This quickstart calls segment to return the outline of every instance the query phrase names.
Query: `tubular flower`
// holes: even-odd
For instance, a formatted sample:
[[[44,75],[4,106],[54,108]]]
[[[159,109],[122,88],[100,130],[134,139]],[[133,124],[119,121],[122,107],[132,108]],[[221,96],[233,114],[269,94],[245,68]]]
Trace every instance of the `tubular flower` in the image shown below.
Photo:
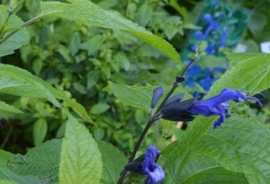
[[[146,175],[149,177],[150,181],[151,184],[154,184],[159,182],[163,180],[165,176],[163,169],[156,163],[156,161],[160,154],[160,152],[157,148],[153,146],[149,146],[145,154],[139,157],[132,162],[128,164],[125,166],[125,170],[135,172],[139,174]]]
[[[198,115],[211,116],[215,115],[220,116],[218,120],[214,122],[214,126],[212,127],[216,128],[220,126],[226,120],[224,119],[229,117],[228,111],[229,107],[228,101],[233,100],[231,101],[240,102],[247,102],[248,99],[252,99],[256,101],[260,104],[260,107],[262,105],[260,101],[256,98],[255,97],[247,96],[247,93],[240,91],[227,88],[226,88],[222,90],[222,92],[218,95],[213,97],[202,101],[196,102],[190,107],[187,111],[194,115]]]
[[[247,102],[248,99],[252,99],[259,103],[260,106],[262,106],[261,102],[255,97],[248,96],[246,92],[239,91],[232,89],[226,88],[218,95],[205,100],[199,101],[194,100],[196,99],[191,99],[180,102],[173,103],[161,109],[162,118],[167,120],[176,121],[190,121],[194,119],[193,115],[214,116],[214,115],[219,116],[219,119],[215,121],[213,127],[216,128],[220,126],[225,120],[227,118],[230,116],[228,112],[229,108],[229,101],[231,100],[237,102]]]

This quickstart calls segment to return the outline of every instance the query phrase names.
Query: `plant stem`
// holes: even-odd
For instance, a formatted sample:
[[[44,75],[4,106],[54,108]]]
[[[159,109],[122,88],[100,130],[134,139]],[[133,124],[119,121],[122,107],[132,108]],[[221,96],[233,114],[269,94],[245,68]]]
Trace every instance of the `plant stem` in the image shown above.
[[[18,28],[14,29],[6,34],[6,36],[5,34],[1,40],[0,38],[0,44],[7,40],[7,39],[17,32],[21,29],[35,22],[44,16],[40,15],[38,16],[37,16],[29,20],[24,23]]]
[[[174,82],[172,87],[164,99],[159,106],[155,112],[153,118],[158,113],[177,87],[178,87],[179,83],[183,81],[178,81],[179,78],[183,77],[188,68],[189,68],[194,61],[198,58],[200,53],[200,49],[198,48],[195,54],[191,59],[189,63],[185,68],[181,74],[180,77],[176,77],[175,82]],[[129,163],[133,161],[140,146],[144,138],[152,124],[152,123],[156,121],[157,120],[153,119],[150,118],[146,126],[140,136],[137,142],[129,159]],[[127,171],[124,170],[121,174],[117,184],[122,184],[126,176]],[[148,181],[148,180],[149,179],[145,180]]]

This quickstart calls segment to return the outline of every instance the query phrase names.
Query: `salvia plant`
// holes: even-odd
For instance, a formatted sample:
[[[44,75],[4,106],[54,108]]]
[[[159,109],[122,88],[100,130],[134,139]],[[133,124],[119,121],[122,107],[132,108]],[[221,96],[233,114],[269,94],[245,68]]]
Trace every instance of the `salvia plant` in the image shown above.
[[[37,109],[45,114],[44,108],[54,106],[64,111],[66,123],[63,129],[64,137],[43,142],[45,137],[44,130],[48,128],[44,118],[40,118],[35,125],[35,147],[31,148],[23,155],[0,150],[0,183],[9,184],[20,183],[24,184],[55,183],[67,184],[88,183],[92,184],[131,183],[175,183],[180,184],[203,183],[244,183],[265,184],[270,183],[270,129],[259,121],[246,115],[231,112],[234,108],[250,104],[262,106],[262,102],[257,96],[270,87],[270,55],[257,53],[228,53],[226,56],[232,66],[211,86],[207,95],[202,99],[193,98],[180,84],[184,82],[189,69],[199,58],[201,54],[200,46],[196,48],[195,53],[186,65],[182,64],[179,55],[170,43],[135,23],[125,18],[116,12],[103,9],[91,1],[85,0],[68,0],[67,2],[41,1],[38,7],[39,11],[36,16],[24,22],[16,14],[26,1],[11,0],[9,5],[0,5],[0,57],[14,54],[15,50],[29,43],[31,34],[26,27],[41,21],[52,21],[56,18],[79,22],[87,28],[91,26],[110,29],[117,33],[132,35],[135,40],[140,40],[162,53],[163,58],[168,58],[176,62],[182,71],[175,76],[171,86],[163,86],[141,85],[130,86],[109,81],[104,91],[114,94],[119,101],[149,114],[138,133],[138,138],[132,152],[127,158],[120,149],[105,141],[97,140],[91,135],[91,127],[98,127],[100,122],[92,120],[84,105],[77,102],[69,92],[59,87],[55,88],[47,82],[24,69],[8,64],[0,63],[0,89],[1,97],[20,98],[22,103],[11,103],[5,99],[0,101],[1,121],[1,131],[6,131],[5,113],[12,113],[19,117],[23,113],[22,108],[25,98],[34,99],[36,103],[45,99],[49,102],[46,107],[37,105]],[[210,15],[203,17],[211,24],[203,34],[197,34],[204,37],[218,26]],[[175,122],[185,122],[185,131],[174,127]],[[152,134],[147,134],[154,125],[156,129],[156,142]],[[168,128],[173,130],[173,135],[165,136]],[[77,83],[77,90],[82,91],[83,87]],[[47,116],[53,116],[56,111],[51,111]],[[147,145],[142,144],[147,135]],[[176,1],[170,1],[175,6]]]

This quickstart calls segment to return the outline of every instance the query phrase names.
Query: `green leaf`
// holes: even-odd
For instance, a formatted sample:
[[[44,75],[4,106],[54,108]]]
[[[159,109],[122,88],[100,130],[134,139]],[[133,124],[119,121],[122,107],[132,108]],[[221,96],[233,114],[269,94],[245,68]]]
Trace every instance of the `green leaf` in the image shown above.
[[[64,96],[50,85],[41,79],[33,75],[27,71],[13,66],[4,64],[0,64],[0,82],[3,83],[5,82],[8,83],[7,85],[14,87],[12,83],[12,82],[16,81],[16,91],[12,91],[11,94],[21,96],[20,88],[22,87],[22,90],[25,91],[32,89],[36,92],[37,92],[40,97],[44,97],[45,98],[58,107],[61,107],[61,105],[57,99],[55,98],[64,98]],[[0,93],[2,91],[1,88],[3,88],[1,85],[0,89]],[[5,93],[10,93],[6,89]],[[19,84],[23,84],[22,86]],[[25,85],[27,86],[25,89]]]
[[[37,177],[31,176],[20,176],[14,173],[8,169],[6,165],[7,161],[14,157],[14,154],[8,152],[3,150],[0,150],[0,179],[1,177],[0,184],[1,184],[1,182],[5,184],[12,183],[18,183],[22,184],[37,183],[37,184],[41,183],[38,179]],[[3,181],[4,179],[5,181],[5,182]]]
[[[72,4],[59,3],[53,2],[42,2],[41,5],[42,12],[42,16],[56,16],[72,20],[79,21],[91,25],[107,28],[126,31],[135,36],[146,42],[165,54],[172,59],[180,64],[181,62],[178,54],[172,46],[168,42],[146,30],[146,29],[126,19],[111,11],[107,11],[102,9],[95,4],[90,1],[86,0],[69,0]]]
[[[263,30],[263,29],[267,23],[268,22],[267,18],[268,19],[266,15],[263,13],[259,11],[255,11],[251,17],[251,19],[252,20],[248,21],[248,27],[252,33],[253,35],[257,35],[255,34],[258,33]]]
[[[1,177],[0,184],[2,180],[7,180],[8,182],[12,182],[12,181],[19,184],[39,184],[43,183],[36,177],[30,176],[21,176],[14,173],[5,167],[6,166],[0,165],[0,179]],[[8,183],[3,183],[6,184]]]
[[[226,170],[217,163],[216,161],[209,157],[205,156],[201,154],[190,151],[181,164],[181,169],[179,173],[177,174],[179,178],[180,182],[176,182],[174,183],[185,184],[194,184],[205,183],[209,184],[226,183],[243,183],[248,184],[248,182],[244,175],[239,173],[234,173]]]
[[[147,112],[149,111],[150,105],[151,96],[144,91],[139,90],[126,85],[116,84],[110,82],[109,85],[109,86],[114,94],[121,102],[134,107],[138,108],[143,109]]]
[[[108,110],[110,107],[108,104],[102,103],[100,103],[95,105],[90,109],[90,113],[95,114],[100,114]]]
[[[29,34],[26,28],[22,28],[24,29],[21,29],[6,40],[3,42],[0,41],[0,57],[14,53],[14,51],[24,45],[29,43],[29,38],[30,40]],[[24,22],[16,15],[15,14],[11,15],[11,16],[6,24],[4,26],[4,20],[5,22],[7,15],[8,17],[7,9],[8,11],[8,7],[3,5],[0,5],[0,31],[3,27],[3,33],[6,33],[21,26]]]
[[[32,65],[33,69],[33,72],[34,70],[35,74],[39,75],[40,71],[41,71],[42,67],[43,64],[41,59],[39,58],[37,58],[33,63],[33,67]]]
[[[58,173],[60,160],[61,145],[61,141],[56,139],[52,140],[44,143],[37,147],[32,148],[30,151],[28,151],[26,155],[22,155],[18,154],[16,155],[8,161],[7,165],[10,170],[19,175],[25,176],[30,175],[37,176],[45,179],[52,180],[58,177]]]
[[[82,94],[87,94],[85,86],[84,86],[80,83],[79,82],[75,82],[74,84],[73,82],[73,88],[74,86],[75,90]]]
[[[0,183],[1,184],[18,184],[16,182],[7,180],[2,180],[1,178]]]
[[[11,153],[4,150],[0,150],[0,165],[5,165],[8,160],[14,156],[15,155]]]
[[[11,106],[7,104],[4,102],[0,101],[0,110],[2,111],[6,111],[14,113],[24,113],[22,111],[13,106]]]
[[[188,178],[187,178],[179,183],[180,184],[206,184],[204,183],[211,184],[220,184],[222,183],[227,184],[231,183],[238,184],[249,184],[248,180],[247,180],[243,174],[241,174],[230,172],[221,167],[217,167],[219,166],[215,167],[214,167],[203,170],[197,173],[193,173],[195,174]]]
[[[247,118],[236,116],[227,119],[227,121],[219,128],[214,130],[210,130],[203,136],[201,140],[194,149],[195,151],[206,155],[211,157],[221,164],[225,168],[231,171],[244,173],[250,183],[270,183],[270,148],[270,131],[267,127],[251,118]]]
[[[228,58],[233,58],[233,63],[235,63],[236,58],[241,58],[240,61],[236,64],[223,75],[221,77],[211,88],[209,95],[210,97],[214,94],[218,94],[222,89],[226,87],[240,90],[245,91],[262,91],[270,87],[270,54],[259,54],[255,53],[254,55],[248,52],[247,56],[245,52],[241,54],[239,53],[235,55],[233,54],[228,56]]]
[[[250,52],[247,52],[243,53],[226,53],[226,56],[227,58],[232,64],[234,66],[242,62],[243,61],[244,61],[248,60],[253,59],[261,55],[263,53]]]
[[[87,112],[84,107],[80,104],[73,100],[67,99],[65,99],[65,101],[69,106],[70,107],[85,121],[89,123],[91,123],[95,125],[97,125],[94,122],[89,116]]]
[[[87,87],[88,91],[92,86],[94,86],[98,80],[100,76],[100,71],[94,70],[90,71],[87,75]]]
[[[182,172],[182,165],[192,149],[199,142],[201,138],[205,133],[212,125],[214,118],[212,117],[208,117],[198,116],[191,124],[186,131],[180,134],[181,136],[176,135],[176,136],[178,140],[165,148],[163,152],[164,157],[165,155],[166,161],[164,168],[167,168],[168,171],[176,183],[180,182],[183,178],[178,174]]]
[[[134,87],[120,84],[116,84],[111,82],[109,82],[109,86],[111,90],[118,99],[123,103],[143,110],[146,112],[148,112],[150,108],[150,104],[153,90],[156,86],[150,86],[152,85],[147,86],[143,86],[139,87],[135,86]],[[176,89],[174,94],[178,94],[183,93],[183,89]],[[164,90],[167,92],[169,91],[171,87],[169,86],[163,86]],[[162,101],[163,98],[162,97],[160,101]],[[186,95],[189,96],[191,95]]]
[[[35,146],[39,146],[44,140],[47,133],[48,125],[47,126],[47,121],[44,119],[43,118],[39,119],[39,120],[35,122],[33,129],[33,134],[34,142]]]
[[[140,23],[138,24],[144,27],[146,26],[151,18],[153,13],[153,9],[154,7],[148,3],[144,3],[141,7],[140,5],[139,11],[138,9],[137,16],[135,18],[136,22]]]
[[[101,155],[99,151],[98,147],[92,136],[83,124],[78,123],[76,119],[70,115],[67,124],[66,129],[66,133],[63,142],[61,156],[60,170],[59,179],[60,183],[64,184],[75,183],[89,183],[90,180],[92,184],[98,184],[100,180],[102,169]]]
[[[128,160],[127,159],[122,152],[121,152],[115,147],[111,144],[107,143],[103,141],[99,141],[98,144],[99,149],[102,155],[103,170],[101,179],[100,183],[103,184],[108,184],[117,183],[118,177],[119,179],[119,174],[124,167],[126,165]]]

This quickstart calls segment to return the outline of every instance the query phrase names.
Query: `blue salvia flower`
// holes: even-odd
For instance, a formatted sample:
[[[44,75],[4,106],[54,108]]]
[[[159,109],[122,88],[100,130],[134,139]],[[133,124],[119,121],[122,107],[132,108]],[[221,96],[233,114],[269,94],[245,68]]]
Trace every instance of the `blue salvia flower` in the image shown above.
[[[184,120],[183,116],[184,117],[190,117],[190,120],[186,119],[186,121],[188,121],[192,120],[191,116],[192,117],[195,115],[212,116],[217,115],[215,116],[219,116],[219,119],[215,121],[213,127],[216,128],[220,126],[225,120],[225,119],[229,117],[228,111],[229,107],[229,103],[227,103],[231,100],[237,102],[247,102],[248,98],[254,100],[259,103],[260,106],[262,106],[261,102],[256,98],[254,97],[248,96],[246,92],[244,92],[237,90],[226,88],[225,87],[220,94],[205,100],[199,101],[192,99],[187,100],[169,105],[163,109],[161,111],[163,120],[164,119],[175,121],[177,121],[175,117],[180,117]]]
[[[153,146],[149,146],[146,153],[145,154],[144,159],[145,159],[140,168],[143,174],[147,175],[150,179],[150,183],[157,183],[163,180],[165,176],[163,169],[157,164],[156,163],[156,158],[160,155],[160,151],[155,147]]]
[[[3,127],[2,121],[0,119],[0,127]]]
[[[219,28],[219,24],[214,20],[211,14],[205,14],[204,16],[204,20],[206,20],[209,24],[209,25],[203,34],[202,31],[196,31],[194,34],[195,37],[199,40],[205,40],[211,32],[218,29]]]
[[[164,93],[164,89],[162,87],[158,87],[153,90],[153,91],[151,103],[151,107],[152,109],[155,108],[156,105]]]
[[[204,34],[205,38],[206,37],[213,31],[218,29],[219,28],[219,24],[214,20],[211,14],[206,14],[205,13],[204,18],[209,24],[209,25]]]
[[[145,154],[144,154],[125,166],[125,170],[148,176],[150,180],[150,183],[153,184],[157,183],[163,180],[165,176],[165,174],[161,166],[159,166],[156,162],[160,154],[160,152],[157,148],[153,146],[149,146]]]
[[[229,106],[228,101],[233,100],[231,101],[240,102],[245,102],[249,99],[252,99],[256,101],[262,106],[261,102],[256,98],[255,97],[247,96],[247,93],[232,89],[226,88],[222,90],[222,92],[218,95],[213,97],[205,100],[194,103],[187,111],[194,115],[198,115],[211,116],[215,115],[220,116],[218,120],[214,122],[214,126],[212,127],[216,128],[220,126],[226,120],[224,119],[229,117],[228,110]]]

